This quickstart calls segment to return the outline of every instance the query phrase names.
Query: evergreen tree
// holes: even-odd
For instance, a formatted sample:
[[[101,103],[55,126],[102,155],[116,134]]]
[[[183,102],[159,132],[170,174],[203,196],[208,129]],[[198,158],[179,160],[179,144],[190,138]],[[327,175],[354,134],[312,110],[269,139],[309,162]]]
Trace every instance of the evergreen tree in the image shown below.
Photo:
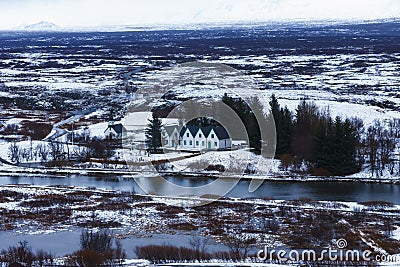
[[[314,103],[303,100],[299,103],[294,117],[287,107],[281,108],[276,97],[272,95],[270,101],[271,113],[275,122],[277,138],[276,150],[276,154],[278,158],[294,159],[298,162],[305,161],[311,169],[308,170],[317,175],[347,175],[360,171],[363,160],[363,156],[361,142],[361,138],[363,130],[363,123],[360,119],[344,120],[339,117],[332,119],[329,110],[324,112],[320,110]],[[261,150],[261,135],[259,126],[255,116],[244,100],[228,97],[226,94],[223,98],[224,103],[231,107],[238,115],[246,126],[250,143],[250,147],[256,152]],[[369,129],[367,140],[370,141],[369,146],[369,154],[372,171],[379,169],[380,165],[390,164],[391,151],[393,150],[393,142],[388,141],[389,137],[384,133],[379,134],[375,131]],[[258,106],[255,101],[253,105]],[[380,144],[380,147],[374,148]]]
[[[332,149],[333,141],[332,143],[333,136],[332,131],[333,133],[333,123],[331,117],[327,114],[323,114],[318,121],[315,127],[312,145],[312,157],[311,159],[315,166],[315,168],[323,168],[327,170],[326,166],[332,165],[332,155],[329,153]]]
[[[233,98],[225,94],[222,99],[222,101],[236,112],[236,113],[242,121],[245,126],[248,135],[250,148],[257,154],[259,154],[261,150],[261,134],[259,125],[257,120],[254,114],[250,108],[244,100],[239,98]],[[260,105],[258,99],[254,98],[255,99],[251,99],[252,103],[256,106]],[[262,107],[257,107],[260,108]]]
[[[205,117],[200,117],[198,118],[193,119],[187,123],[187,126],[206,127],[209,126],[221,126],[219,123],[211,118]]]
[[[302,101],[297,109],[295,130],[294,137],[294,152],[297,157],[310,163],[312,173],[320,175],[346,175],[354,173],[360,170],[361,162],[358,156],[359,142],[359,130],[349,119],[343,120],[338,116],[333,122],[329,112],[321,112],[313,103],[309,104]]]
[[[341,148],[343,152],[344,157],[343,158],[344,166],[341,172],[346,175],[351,174],[357,172],[361,170],[361,161],[359,161],[357,152],[360,140],[357,137],[357,131],[354,126],[349,119],[346,119],[343,124],[343,143]]]
[[[370,167],[371,173],[373,176],[375,172],[378,169],[377,164],[378,152],[379,146],[378,133],[377,135],[378,129],[377,127],[370,126],[367,131],[367,135],[365,141],[366,154]]]
[[[294,125],[293,120],[293,115],[287,107],[286,107],[282,109],[281,108],[282,118],[282,128],[281,126],[282,131],[281,136],[281,140],[280,144],[282,153],[290,153],[291,149],[291,146],[293,138],[293,129]]]
[[[272,114],[275,121],[276,134],[277,138],[276,151],[276,155],[279,159],[279,157],[284,154],[290,153],[293,136],[293,118],[292,114],[287,107],[281,108],[275,95],[273,94],[271,97],[269,104],[270,104]]]
[[[151,152],[157,152],[162,146],[162,140],[161,136],[162,132],[162,122],[160,118],[153,111],[153,118],[149,120],[149,124],[145,130],[146,142],[146,144],[148,148]]]
[[[293,153],[301,159],[308,161],[312,160],[312,156],[313,132],[317,124],[319,113],[318,109],[313,102],[309,103],[302,99],[296,110],[296,118],[294,128],[294,132],[292,146]]]

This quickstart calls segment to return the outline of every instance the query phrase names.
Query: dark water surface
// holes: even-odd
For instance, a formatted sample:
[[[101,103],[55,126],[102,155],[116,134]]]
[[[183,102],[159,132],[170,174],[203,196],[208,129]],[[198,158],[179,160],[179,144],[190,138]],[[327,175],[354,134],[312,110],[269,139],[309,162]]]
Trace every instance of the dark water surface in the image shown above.
[[[227,194],[228,197],[243,198],[269,198],[283,200],[290,200],[302,198],[308,198],[316,200],[355,201],[357,202],[379,200],[400,204],[400,185],[375,183],[341,182],[285,182],[265,181],[259,189],[252,193],[248,192],[249,182],[244,180],[238,183],[235,188]],[[15,184],[50,185],[61,185],[83,187],[95,187],[101,189],[116,190],[141,193],[144,193],[133,179],[115,178],[111,179],[96,177],[74,175],[66,178],[58,177],[44,176],[18,177],[0,176],[0,185]],[[213,181],[208,178],[171,178],[170,176],[169,180],[179,185],[195,187],[203,185]]]

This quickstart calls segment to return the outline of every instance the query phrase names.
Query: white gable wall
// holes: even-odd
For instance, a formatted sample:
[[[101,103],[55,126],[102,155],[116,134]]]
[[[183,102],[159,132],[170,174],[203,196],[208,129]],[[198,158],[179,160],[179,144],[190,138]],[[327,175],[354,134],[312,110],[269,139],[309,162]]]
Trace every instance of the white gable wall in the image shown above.
[[[232,139],[227,139],[220,140],[212,129],[207,138],[200,128],[194,137],[191,133],[187,128],[181,138],[178,131],[176,127],[170,136],[165,132],[165,138],[168,142],[168,144],[164,143],[165,147],[177,149],[190,150],[209,150],[209,149],[213,150],[230,148],[232,145]]]
[[[211,130],[207,139],[207,149],[219,149],[219,140],[217,136],[214,131],[215,130]]]
[[[177,129],[175,127],[170,136],[167,132],[164,132],[164,141],[166,141],[166,143],[164,143],[164,146],[170,148],[174,148],[174,149],[178,148],[179,144],[179,134]]]
[[[206,139],[204,135],[204,134],[201,129],[199,129],[194,139],[195,148],[201,150],[207,149],[206,148]]]
[[[105,134],[106,138],[110,138],[111,137],[113,139],[118,138],[118,134],[117,133],[113,128],[110,127],[106,129]]]
[[[185,131],[181,141],[181,148],[186,149],[193,149],[195,147],[194,144],[194,138],[189,130],[190,129],[186,129],[186,131]]]

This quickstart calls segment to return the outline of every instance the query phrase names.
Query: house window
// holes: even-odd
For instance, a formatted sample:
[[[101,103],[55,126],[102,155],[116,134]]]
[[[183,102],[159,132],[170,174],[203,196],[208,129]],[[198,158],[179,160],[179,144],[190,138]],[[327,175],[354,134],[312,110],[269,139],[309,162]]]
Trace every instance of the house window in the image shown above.
[[[193,145],[193,143],[194,142],[190,141],[190,145]]]
[[[205,142],[203,140],[202,142],[202,146],[204,147],[205,146]]]
[[[200,132],[199,137],[200,138],[202,138],[202,134]]]
[[[216,136],[213,134],[211,134],[211,138],[214,138]]]
[[[214,142],[214,146],[217,147],[218,146],[217,142]]]
[[[186,146],[187,145],[187,141],[185,139],[184,141],[184,145]]]
[[[199,141],[196,141],[196,146],[199,146]]]
[[[189,137],[189,133],[187,133],[186,136]]]

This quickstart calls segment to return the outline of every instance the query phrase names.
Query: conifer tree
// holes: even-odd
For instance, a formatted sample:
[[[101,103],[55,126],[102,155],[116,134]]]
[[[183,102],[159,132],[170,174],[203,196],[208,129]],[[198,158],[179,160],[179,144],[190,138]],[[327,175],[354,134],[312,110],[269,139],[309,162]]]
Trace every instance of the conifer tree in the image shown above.
[[[162,132],[162,122],[160,118],[153,111],[153,118],[149,120],[149,124],[145,130],[146,142],[146,144],[148,148],[151,152],[157,152],[162,146],[162,140],[161,136]]]

